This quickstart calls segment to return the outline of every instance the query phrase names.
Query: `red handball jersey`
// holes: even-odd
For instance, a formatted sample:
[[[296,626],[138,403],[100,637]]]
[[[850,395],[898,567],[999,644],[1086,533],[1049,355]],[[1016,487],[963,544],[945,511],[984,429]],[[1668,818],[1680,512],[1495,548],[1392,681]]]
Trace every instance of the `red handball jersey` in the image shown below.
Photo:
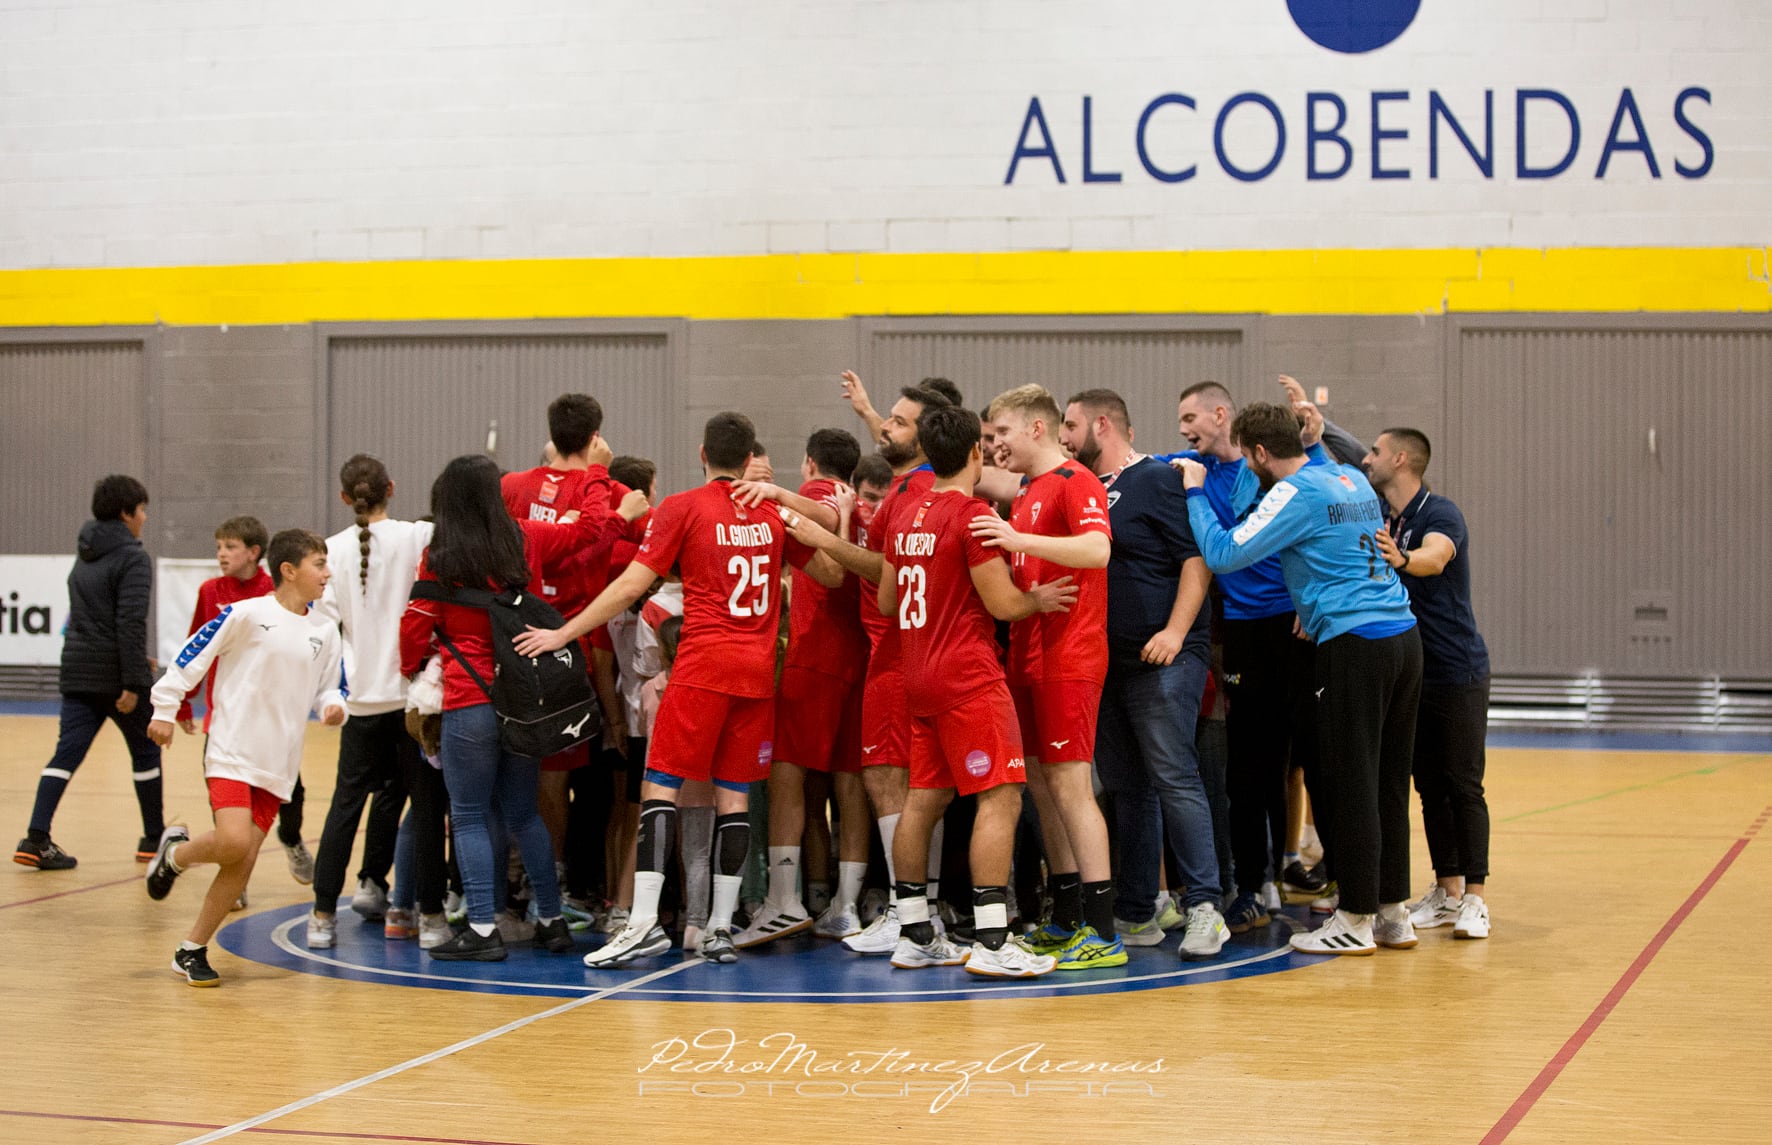
[[[766,698],[774,695],[780,601],[778,589],[784,555],[795,567],[802,567],[816,554],[788,536],[773,502],[746,510],[731,498],[731,479],[719,478],[696,489],[668,496],[656,508],[636,560],[662,577],[677,565],[683,584],[683,629],[671,679],[691,686],[741,698]]]
[[[996,549],[986,548],[967,526],[976,516],[996,514],[990,502],[951,491],[925,493],[914,501],[907,497],[894,510],[884,538],[885,558],[895,571],[898,606],[896,625],[899,634],[908,713],[923,718],[954,708],[985,687],[1004,684],[1004,672],[998,660],[994,620],[973,586],[970,569],[1002,557]]]
[[[549,570],[551,574],[533,586],[540,596],[567,619],[579,612],[596,594],[588,594],[584,568],[599,566],[606,572],[609,550],[624,522],[612,512],[611,482],[603,465],[595,465],[582,470],[561,470],[546,466],[505,474],[501,480],[501,494],[508,512],[516,520],[552,524],[570,510],[579,510],[581,520],[596,527],[590,544],[574,561]]]
[[[862,580],[859,584],[859,606],[864,630],[868,636],[871,652],[868,674],[895,669],[900,662],[898,630],[889,619],[880,615],[877,605],[877,585]],[[874,552],[884,552],[884,537],[891,520],[889,512],[896,498],[914,500],[929,492],[935,480],[933,471],[926,463],[905,474],[895,476],[874,514],[871,525],[857,530],[857,544]]]
[[[830,590],[803,572],[796,570],[793,577],[786,666],[814,671],[849,683],[862,678],[868,658],[869,644],[860,616],[860,579],[846,575],[840,587]],[[835,482],[821,477],[803,484],[798,492],[803,497],[838,510]],[[849,540],[854,541],[858,524],[851,518]]]
[[[1107,669],[1107,573],[1104,569],[1076,569],[1054,564],[1026,554],[1012,554],[1011,565],[1017,586],[1023,589],[1066,576],[1073,577],[1079,596],[1069,612],[1037,614],[1011,625],[1008,680],[1017,685],[1057,680],[1105,681]],[[1067,536],[1098,532],[1111,537],[1106,490],[1096,476],[1075,462],[1067,462],[1023,484],[1013,504],[1011,523],[1016,530],[1029,535]]]

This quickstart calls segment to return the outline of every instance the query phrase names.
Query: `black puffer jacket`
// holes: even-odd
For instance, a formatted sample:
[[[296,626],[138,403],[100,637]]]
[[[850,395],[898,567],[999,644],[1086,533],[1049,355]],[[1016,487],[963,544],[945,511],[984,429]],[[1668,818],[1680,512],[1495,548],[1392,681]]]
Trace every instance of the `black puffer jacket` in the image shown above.
[[[135,691],[144,703],[153,681],[147,654],[147,628],[153,573],[151,560],[140,542],[120,519],[87,521],[79,533],[78,560],[68,580],[70,609],[60,668],[61,692],[115,695],[123,690]]]

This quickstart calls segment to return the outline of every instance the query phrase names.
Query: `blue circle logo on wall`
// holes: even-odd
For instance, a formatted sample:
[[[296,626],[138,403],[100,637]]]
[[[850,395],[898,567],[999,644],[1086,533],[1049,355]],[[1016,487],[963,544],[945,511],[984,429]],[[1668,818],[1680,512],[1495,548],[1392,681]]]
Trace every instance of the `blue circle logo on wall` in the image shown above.
[[[1421,0],[1287,0],[1289,11],[1296,24],[1311,40],[1323,47],[1343,54],[1359,54],[1374,51],[1395,41],[1409,28],[1419,11]]]

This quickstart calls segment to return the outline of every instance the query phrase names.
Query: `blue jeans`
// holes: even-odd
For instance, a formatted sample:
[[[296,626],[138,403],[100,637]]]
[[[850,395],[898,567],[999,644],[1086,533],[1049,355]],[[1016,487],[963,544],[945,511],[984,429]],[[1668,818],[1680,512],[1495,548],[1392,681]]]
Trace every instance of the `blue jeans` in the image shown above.
[[[502,840],[507,836],[515,841],[534,890],[538,917],[549,918],[561,915],[560,895],[550,837],[537,811],[539,760],[506,752],[499,743],[497,717],[490,703],[444,711],[442,719],[441,756],[469,920],[486,925],[496,921],[504,865]]]
[[[1202,779],[1195,745],[1196,725],[1209,665],[1203,652],[1184,650],[1169,667],[1109,671],[1099,711],[1096,750],[1097,767],[1104,789],[1113,793],[1121,861],[1116,878],[1116,916],[1130,923],[1148,922],[1153,917],[1162,864],[1161,838],[1165,832],[1181,863],[1180,874],[1187,888],[1185,906],[1219,902],[1220,892],[1212,815]]]

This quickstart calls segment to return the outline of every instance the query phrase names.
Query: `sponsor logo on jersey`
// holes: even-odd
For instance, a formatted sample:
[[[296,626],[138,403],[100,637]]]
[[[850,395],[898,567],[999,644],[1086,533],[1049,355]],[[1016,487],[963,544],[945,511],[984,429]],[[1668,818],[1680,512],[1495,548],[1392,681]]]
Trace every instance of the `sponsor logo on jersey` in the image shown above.
[[[1069,743],[1069,739],[1054,741],[1050,741],[1050,746],[1056,751],[1061,750]]]
[[[768,767],[773,761],[773,741],[764,741],[759,745],[758,756],[758,760],[759,766]]]
[[[964,767],[969,774],[976,778],[982,778],[991,771],[991,759],[987,752],[975,750],[966,755],[964,759]]]
[[[1107,496],[1109,509],[1115,506],[1122,495],[1121,491],[1117,490],[1110,490]]]
[[[543,505],[553,505],[557,498],[560,487],[558,481],[552,478],[547,478],[541,487],[538,498]]]

